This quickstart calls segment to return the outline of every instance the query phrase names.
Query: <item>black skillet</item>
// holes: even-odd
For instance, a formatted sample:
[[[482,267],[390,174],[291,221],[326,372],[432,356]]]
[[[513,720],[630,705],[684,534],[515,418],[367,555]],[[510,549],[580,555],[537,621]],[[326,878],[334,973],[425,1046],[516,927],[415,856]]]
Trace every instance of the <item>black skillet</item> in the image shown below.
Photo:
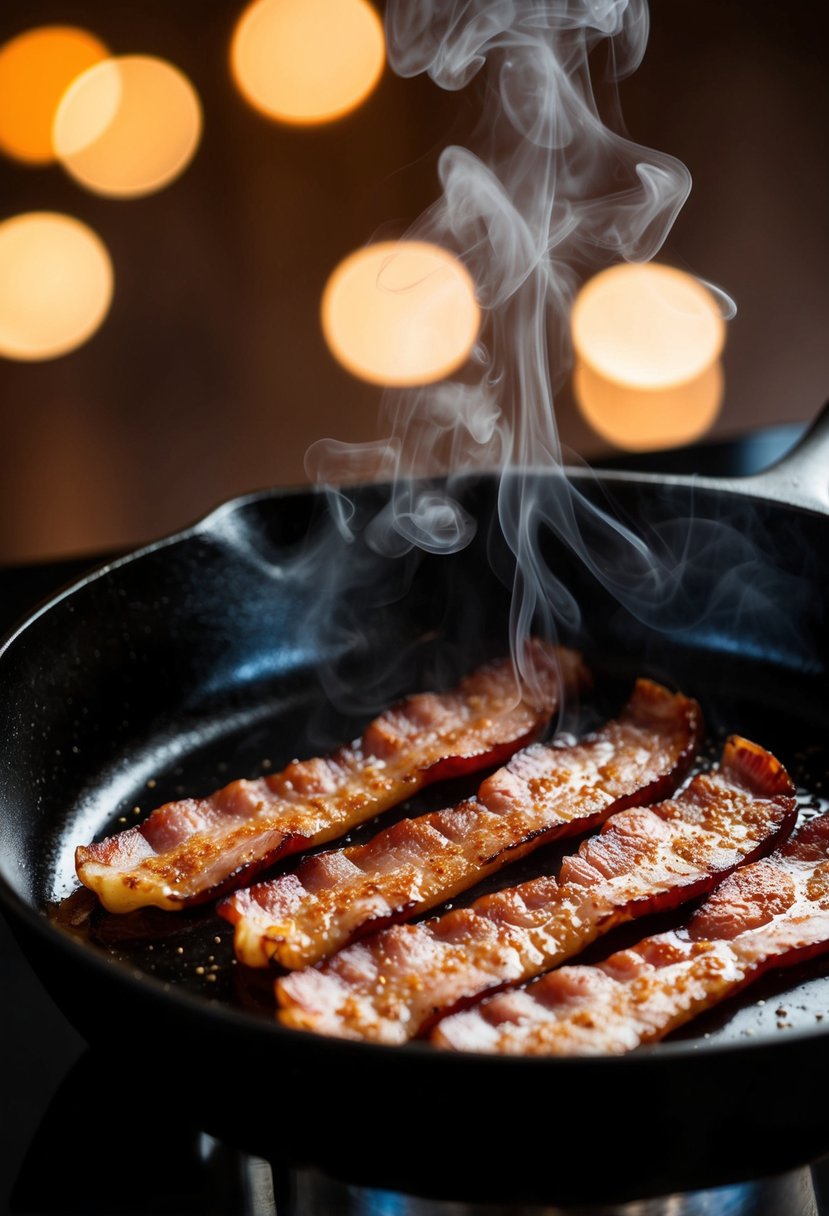
[[[454,488],[477,527],[471,542],[450,556],[377,552],[377,533],[356,526],[377,514],[383,490],[357,489],[351,521],[336,503],[341,530],[325,532],[331,501],[314,492],[258,494],[229,503],[189,530],[91,574],[45,605],[8,639],[0,656],[0,896],[16,934],[53,998],[86,1038],[112,1059],[108,1086],[100,1093],[100,1119],[124,1121],[125,1176],[170,1121],[197,1113],[207,1129],[258,1154],[317,1166],[356,1182],[470,1200],[600,1202],[709,1186],[784,1170],[829,1150],[829,1126],[823,1114],[829,1076],[829,965],[819,963],[770,979],[673,1040],[619,1059],[524,1060],[441,1054],[421,1044],[395,1049],[327,1040],[274,1025],[267,995],[230,963],[227,933],[208,910],[159,926],[152,916],[70,932],[54,921],[54,904],[73,888],[72,848],[183,791],[196,792],[336,744],[390,696],[453,676],[506,644],[511,562],[494,515],[496,482],[485,475]],[[682,572],[665,607],[630,608],[630,587],[651,585],[642,564],[603,555],[629,606],[619,604],[549,533],[542,535],[544,555],[582,606],[577,639],[599,674],[597,697],[609,705],[640,672],[670,681],[701,699],[714,743],[735,729],[773,749],[801,781],[806,812],[818,806],[828,767],[829,413],[824,412],[808,437],[775,470],[734,481],[575,471],[572,484],[646,535],[667,569],[682,558]],[[527,484],[544,501],[557,495],[556,480],[538,473]],[[157,1122],[135,1127],[130,1112],[148,1099]],[[307,556],[323,533],[321,562]],[[322,600],[345,590],[329,613]],[[89,1169],[94,1170],[95,1136],[91,1127]]]

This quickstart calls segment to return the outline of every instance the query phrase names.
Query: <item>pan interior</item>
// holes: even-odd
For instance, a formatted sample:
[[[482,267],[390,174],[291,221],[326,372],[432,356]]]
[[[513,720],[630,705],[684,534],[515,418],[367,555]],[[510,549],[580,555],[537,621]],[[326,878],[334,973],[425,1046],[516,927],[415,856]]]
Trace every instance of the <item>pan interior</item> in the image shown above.
[[[175,743],[162,736],[95,777],[66,820],[92,830],[89,838],[124,829],[164,802],[195,793],[207,793],[237,776],[254,777],[277,771],[295,755],[323,750],[355,735],[362,722],[339,714],[323,727],[326,707],[309,690],[303,695],[273,696],[242,711],[214,717],[176,736]],[[802,818],[829,809],[824,790],[829,770],[828,735],[805,682],[783,689],[780,674],[763,669],[755,662],[732,665],[727,689],[712,658],[701,661],[699,652],[676,649],[660,663],[616,662],[604,669],[595,661],[599,677],[594,692],[580,710],[580,721],[588,728],[618,707],[635,677],[643,674],[669,681],[702,701],[710,731],[694,771],[716,760],[727,733],[736,732],[760,742],[779,757],[796,780]],[[212,906],[172,915],[153,909],[120,916],[104,913],[90,894],[82,890],[61,906],[56,902],[78,887],[71,858],[80,839],[75,828],[56,832],[48,876],[53,914],[92,945],[162,981],[270,1020],[273,1016],[271,977],[237,966],[232,953],[232,927],[215,915]],[[812,1029],[823,1020],[829,999],[829,964],[813,963],[768,976],[739,999],[726,1003],[667,1040],[694,1039],[742,1042],[778,1036],[799,1027]],[[350,833],[346,842],[359,841],[396,819],[449,805],[475,791],[475,777],[431,788],[393,812]],[[581,958],[594,962],[643,936],[679,924],[689,910],[643,919],[600,940]],[[565,851],[578,847],[578,840],[546,848],[488,880],[490,889],[556,870]],[[308,749],[308,724],[315,721],[316,748]],[[470,902],[487,887],[479,886],[454,903]],[[278,873],[296,863],[292,857],[270,872]]]
[[[118,917],[102,914],[76,885],[72,856],[76,845],[135,823],[155,806],[184,795],[204,794],[236,777],[253,777],[277,770],[295,756],[317,755],[352,737],[384,701],[418,687],[448,686],[466,668],[506,647],[509,592],[490,559],[491,538],[483,533],[454,563],[423,561],[407,571],[395,593],[371,603],[369,645],[344,646],[343,636],[313,633],[313,586],[288,586],[274,577],[275,555],[295,541],[284,536],[286,507],[268,500],[245,508],[218,536],[205,531],[145,555],[82,586],[32,623],[6,652],[3,736],[12,742],[5,754],[0,789],[3,875],[20,896],[71,932],[132,970],[268,1020],[274,1018],[270,980],[235,965],[229,926],[209,908],[171,915],[153,910]],[[701,763],[716,757],[727,733],[741,733],[775,752],[795,778],[804,817],[827,808],[823,790],[829,777],[829,711],[821,653],[782,661],[776,638],[758,636],[716,637],[706,628],[670,637],[606,609],[606,599],[584,581],[586,656],[597,676],[596,686],[567,727],[591,728],[620,705],[635,677],[648,674],[700,700],[710,732]],[[772,975],[676,1036],[699,1042],[755,1043],[817,1026],[829,1005],[829,965],[817,963]],[[683,918],[681,914],[641,921],[596,943],[585,957],[593,960]],[[475,788],[460,782],[431,789],[399,809],[399,817],[450,804]],[[504,885],[557,867],[562,851],[550,847],[499,875],[492,885]],[[393,673],[384,689],[374,677],[379,669]],[[350,680],[358,691],[350,700],[342,695]],[[368,835],[378,825],[366,824],[352,838]],[[300,518],[312,508],[300,502]]]

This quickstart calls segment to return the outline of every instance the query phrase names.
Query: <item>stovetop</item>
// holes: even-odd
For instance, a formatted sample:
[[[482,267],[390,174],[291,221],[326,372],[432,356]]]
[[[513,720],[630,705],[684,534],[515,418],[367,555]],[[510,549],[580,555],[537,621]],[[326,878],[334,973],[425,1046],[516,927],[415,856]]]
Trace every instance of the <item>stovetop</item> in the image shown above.
[[[130,1114],[129,1087],[143,1081],[130,1075],[122,1060],[116,1070],[102,1052],[88,1049],[42,989],[5,924],[0,917],[0,1071],[3,1094],[0,1115],[0,1212],[41,1216],[96,1216],[185,1216],[190,1213],[208,1216],[464,1216],[466,1206],[352,1187],[309,1171],[295,1171],[242,1154],[210,1137],[199,1127],[197,1113],[173,1116],[160,1109],[157,1125]],[[829,1157],[783,1177],[684,1196],[579,1210],[582,1216],[795,1216],[829,1216]],[[747,473],[765,465],[790,444],[800,428],[776,428],[737,442],[645,459],[637,465],[668,472],[690,467],[699,472]],[[90,556],[0,569],[0,636],[36,604],[103,559]],[[565,1216],[559,1208],[476,1208],[490,1215]],[[115,1087],[110,1115],[102,1117],[99,1095]]]

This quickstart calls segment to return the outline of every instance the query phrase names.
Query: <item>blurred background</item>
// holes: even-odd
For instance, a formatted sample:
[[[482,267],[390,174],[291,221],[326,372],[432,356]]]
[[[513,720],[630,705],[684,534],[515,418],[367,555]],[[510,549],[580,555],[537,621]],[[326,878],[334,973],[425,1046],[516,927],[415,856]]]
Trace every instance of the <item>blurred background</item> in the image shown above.
[[[182,527],[226,497],[259,488],[303,483],[306,447],[323,436],[363,442],[386,432],[379,418],[380,386],[347,372],[328,347],[320,323],[320,299],[334,267],[366,242],[398,238],[439,193],[435,163],[444,144],[463,141],[478,117],[475,87],[447,94],[426,78],[399,80],[387,67],[354,108],[330,122],[276,121],[256,98],[256,30],[248,69],[239,32],[249,6],[229,0],[72,0],[4,0],[0,22],[0,563],[125,548]],[[785,6],[773,0],[652,0],[650,41],[644,64],[621,87],[622,109],[631,138],[684,160],[695,184],[659,260],[725,288],[739,308],[728,329],[715,401],[707,404],[695,437],[714,439],[811,417],[829,395],[829,166],[825,137],[829,98],[825,51],[829,20],[823,5]],[[33,117],[46,86],[15,54],[22,33],[67,24],[91,35],[76,64],[92,75],[105,55],[151,57],[162,69],[136,68],[137,113],[149,112],[156,85],[169,164],[150,157],[149,176],[132,181],[112,148],[100,172],[87,154],[90,140],[73,133],[68,93],[61,104],[66,129],[60,164],[27,135],[20,113]],[[92,285],[67,287],[76,334],[53,339],[76,344],[62,353],[3,342],[4,309],[18,317],[13,258],[2,251],[10,220],[40,212],[58,212],[85,226],[72,229]],[[619,430],[595,425],[568,383],[555,404],[563,444],[594,463],[619,452]],[[115,88],[127,102],[131,76],[114,82],[102,73],[95,91],[75,97],[76,122],[98,124]],[[667,445],[688,435],[644,428],[621,442],[629,451]],[[124,137],[133,151],[142,139],[133,114]],[[637,408],[621,399],[617,412]]]

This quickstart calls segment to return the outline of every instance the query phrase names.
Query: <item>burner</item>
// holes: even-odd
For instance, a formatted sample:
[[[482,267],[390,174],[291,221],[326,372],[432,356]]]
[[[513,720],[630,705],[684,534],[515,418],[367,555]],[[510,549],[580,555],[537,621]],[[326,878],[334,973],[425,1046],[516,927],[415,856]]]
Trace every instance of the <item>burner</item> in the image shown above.
[[[88,1051],[70,1068],[82,1047],[79,1039],[55,1010],[0,921],[0,971],[6,996],[6,1034],[0,1036],[0,1062],[4,1079],[4,1101],[0,1106],[0,1210],[19,1216],[193,1216],[371,1216],[595,1216],[829,1216],[829,1160],[773,1178],[690,1193],[601,1206],[483,1206],[425,1198],[337,1181],[312,1169],[295,1169],[246,1154],[201,1130],[191,1096],[176,1089],[175,1079],[139,1067],[130,1058],[130,1036],[143,1034],[141,1025],[124,1027],[124,1053],[115,1062],[102,1051]],[[48,592],[82,571],[85,561],[0,571],[0,632]],[[49,1106],[48,1098],[65,1072]],[[730,466],[723,472],[750,471]]]
[[[812,1172],[808,1166],[777,1177],[684,1194],[614,1204],[585,1206],[468,1204],[349,1184],[308,1168],[297,1169],[245,1153],[202,1131],[195,1123],[185,1093],[177,1094],[164,1080],[143,1067],[130,1076],[127,1057],[118,1064],[117,1077],[105,1052],[90,1050],[83,1054],[58,1088],[22,1161],[12,1195],[10,1209],[16,1216],[159,1216],[270,1216],[823,1216],[829,1216],[829,1207],[818,1201]]]
[[[277,1181],[278,1200],[269,1186],[270,1178],[267,1163],[255,1158],[248,1158],[246,1167],[251,1179],[249,1194],[257,1195],[260,1205],[250,1209],[252,1216],[820,1216],[810,1169],[803,1168],[775,1178],[695,1192],[620,1204],[584,1207],[473,1205],[424,1199],[389,1191],[353,1187],[334,1181],[312,1170],[290,1171]]]

